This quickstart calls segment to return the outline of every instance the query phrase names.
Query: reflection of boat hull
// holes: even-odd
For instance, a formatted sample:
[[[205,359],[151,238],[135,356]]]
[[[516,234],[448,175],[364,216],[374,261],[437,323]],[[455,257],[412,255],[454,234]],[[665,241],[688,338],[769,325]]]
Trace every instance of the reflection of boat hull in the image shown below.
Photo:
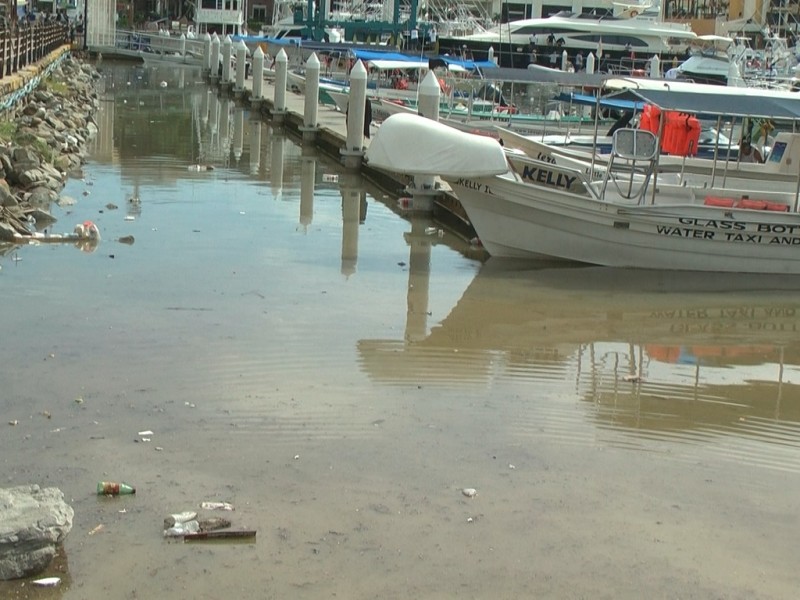
[[[786,360],[800,365],[800,295],[800,278],[766,275],[732,277],[719,273],[671,272],[593,267],[560,267],[543,264],[542,268],[531,268],[531,263],[492,259],[485,263],[446,318],[412,344],[399,340],[362,340],[359,345],[364,368],[377,379],[420,381],[457,380],[463,382],[488,379],[506,368],[514,373],[518,360],[562,361],[587,344],[604,342],[649,346],[655,359],[672,362],[676,349],[686,348],[705,362],[723,366],[758,364],[783,352]],[[408,291],[415,305],[427,305],[427,299],[413,296],[426,286],[416,285]]]

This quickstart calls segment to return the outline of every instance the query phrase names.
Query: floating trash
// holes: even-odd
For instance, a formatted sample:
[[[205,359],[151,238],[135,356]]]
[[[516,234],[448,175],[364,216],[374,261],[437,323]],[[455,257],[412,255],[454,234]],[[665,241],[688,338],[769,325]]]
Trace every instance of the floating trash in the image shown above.
[[[185,511],[180,513],[172,514],[168,517],[164,519],[164,525],[165,529],[172,527],[176,524],[183,523],[197,519],[197,512],[193,511]]]
[[[52,587],[56,586],[61,583],[61,578],[57,577],[48,577],[32,581],[33,584],[44,587]]]
[[[477,494],[477,490],[473,488],[465,488],[463,489],[462,490],[462,494],[468,498],[472,498],[476,496]]]
[[[201,503],[200,507],[207,510],[220,510],[233,511],[234,509],[233,505],[229,503],[225,502],[205,501]]]

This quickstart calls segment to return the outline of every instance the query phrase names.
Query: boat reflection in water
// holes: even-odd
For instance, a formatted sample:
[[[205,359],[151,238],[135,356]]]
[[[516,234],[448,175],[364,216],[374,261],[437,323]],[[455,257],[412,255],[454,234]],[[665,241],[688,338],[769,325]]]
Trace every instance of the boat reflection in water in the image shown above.
[[[713,274],[635,271],[596,267],[567,267],[515,270],[509,262],[486,262],[449,314],[423,336],[414,306],[427,306],[427,299],[413,298],[415,290],[428,288],[410,280],[406,340],[362,340],[359,345],[363,367],[373,379],[390,384],[415,382],[429,386],[486,386],[488,402],[526,398],[530,430],[537,429],[533,421],[561,428],[564,437],[585,435],[595,439],[604,432],[626,433],[610,442],[629,445],[633,439],[690,442],[712,438],[735,439],[738,448],[725,453],[748,453],[746,439],[774,443],[773,447],[800,448],[800,300],[798,279],[718,276]],[[769,457],[761,447],[759,460],[787,467],[785,456]],[[587,422],[596,426],[581,433]],[[800,458],[791,458],[800,471]]]

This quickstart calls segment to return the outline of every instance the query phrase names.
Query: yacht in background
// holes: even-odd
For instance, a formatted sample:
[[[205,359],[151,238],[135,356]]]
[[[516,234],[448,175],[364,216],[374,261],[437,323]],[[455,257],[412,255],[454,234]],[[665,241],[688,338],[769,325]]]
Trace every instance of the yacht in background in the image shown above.
[[[646,60],[657,54],[663,60],[687,55],[687,48],[697,37],[688,24],[661,21],[659,7],[625,3],[615,14],[613,10],[596,8],[582,14],[560,12],[550,17],[519,20],[499,25],[485,32],[464,36],[441,37],[439,51],[454,54],[471,53],[476,60],[488,58],[490,47],[500,66],[525,67],[531,62],[531,47],[535,45],[538,63],[543,64],[552,53],[560,55],[565,49],[572,60],[579,51],[585,58],[590,52],[600,59],[604,57],[617,60],[621,58]]]
[[[713,35],[699,35],[692,49],[692,55],[677,67],[668,71],[667,77],[703,83],[722,85],[765,87],[788,87],[789,82],[795,75],[797,60],[784,39],[766,33],[765,38],[765,48],[760,50],[753,49],[749,38],[742,36],[732,37]]]

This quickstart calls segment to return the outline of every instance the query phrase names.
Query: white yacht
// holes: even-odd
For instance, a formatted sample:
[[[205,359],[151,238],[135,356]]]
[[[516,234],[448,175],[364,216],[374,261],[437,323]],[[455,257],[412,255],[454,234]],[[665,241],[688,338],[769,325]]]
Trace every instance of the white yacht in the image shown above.
[[[628,5],[616,15],[604,9],[597,9],[581,14],[561,12],[549,17],[520,20],[499,25],[485,32],[466,36],[440,38],[440,52],[460,53],[471,52],[475,59],[486,59],[491,46],[495,58],[499,58],[501,66],[524,67],[530,63],[532,42],[535,42],[539,64],[545,64],[543,59],[553,51],[560,53],[565,49],[572,59],[580,50],[585,58],[590,51],[597,57],[617,58],[633,56],[642,60],[658,55],[663,59],[686,55],[688,47],[697,37],[688,25],[661,21],[659,7]]]
[[[778,87],[787,87],[790,80],[795,74],[797,61],[784,39],[769,35],[765,36],[765,48],[757,51],[751,47],[749,38],[742,36],[733,38],[715,35],[702,35],[697,38],[690,57],[674,69],[667,73],[668,78],[691,80],[697,83],[704,83],[739,86]]]

